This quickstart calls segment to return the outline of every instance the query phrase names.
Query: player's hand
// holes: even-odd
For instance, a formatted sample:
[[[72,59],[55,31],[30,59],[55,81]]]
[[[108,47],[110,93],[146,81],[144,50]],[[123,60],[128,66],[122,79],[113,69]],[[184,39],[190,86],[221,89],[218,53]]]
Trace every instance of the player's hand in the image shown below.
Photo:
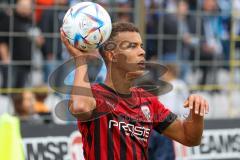
[[[187,108],[191,109],[193,114],[201,116],[203,116],[209,112],[209,105],[207,101],[201,96],[199,95],[193,94],[188,97],[188,98],[184,103],[184,107]]]
[[[96,50],[89,52],[82,51],[76,48],[72,45],[70,44],[68,40],[65,36],[63,31],[62,30],[61,28],[60,30],[61,36],[61,40],[64,44],[65,45],[67,50],[72,57],[74,58],[81,57],[79,56],[83,57],[87,56],[86,57],[90,55],[96,55],[97,51],[98,50]]]

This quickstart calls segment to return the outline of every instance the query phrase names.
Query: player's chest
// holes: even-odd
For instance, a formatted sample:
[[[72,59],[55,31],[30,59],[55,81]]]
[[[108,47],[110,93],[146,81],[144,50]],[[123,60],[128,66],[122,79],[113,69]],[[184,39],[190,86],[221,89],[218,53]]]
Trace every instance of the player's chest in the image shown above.
[[[113,111],[113,115],[114,114],[119,117],[123,117],[124,119],[133,121],[134,122],[147,122],[147,123],[152,121],[152,117],[153,111],[151,107],[151,104],[147,101],[134,101],[136,102],[130,101],[120,100],[116,105],[116,106]]]

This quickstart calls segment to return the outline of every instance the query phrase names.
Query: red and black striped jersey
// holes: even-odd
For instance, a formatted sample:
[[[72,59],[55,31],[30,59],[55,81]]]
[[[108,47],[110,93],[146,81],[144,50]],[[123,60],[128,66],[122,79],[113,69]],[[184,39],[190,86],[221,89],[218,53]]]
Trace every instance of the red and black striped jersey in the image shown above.
[[[84,156],[86,160],[147,160],[148,158],[147,150],[148,146],[148,139],[153,128],[154,129],[161,133],[165,129],[175,120],[177,116],[164,107],[158,100],[157,97],[154,96],[140,88],[131,88],[131,95],[124,95],[118,94],[111,88],[103,84],[94,84],[92,87],[92,91],[96,101],[96,109],[93,111],[91,120],[84,122],[78,121],[78,128],[82,135]]]

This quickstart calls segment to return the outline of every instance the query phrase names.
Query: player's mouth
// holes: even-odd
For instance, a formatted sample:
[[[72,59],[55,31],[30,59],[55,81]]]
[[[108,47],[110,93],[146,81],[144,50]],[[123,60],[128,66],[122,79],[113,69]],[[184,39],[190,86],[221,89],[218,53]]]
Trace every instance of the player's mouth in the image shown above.
[[[141,69],[145,69],[145,60],[143,60],[137,63],[137,64]]]

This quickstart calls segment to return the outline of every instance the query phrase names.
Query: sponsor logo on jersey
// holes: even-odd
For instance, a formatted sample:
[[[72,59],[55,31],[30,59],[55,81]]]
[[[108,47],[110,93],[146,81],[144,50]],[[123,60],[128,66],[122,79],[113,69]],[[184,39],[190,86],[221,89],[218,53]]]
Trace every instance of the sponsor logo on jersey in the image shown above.
[[[142,107],[141,105],[141,109],[143,113],[147,120],[150,120],[151,116],[150,114],[150,110],[148,106],[147,105],[143,105]]]
[[[140,126],[138,126],[128,123],[121,121],[119,122],[114,120],[110,120],[109,123],[109,128],[111,128],[115,127],[119,129],[120,131],[123,130],[124,130],[126,135],[130,136],[135,137],[140,140],[147,142],[148,136],[149,138],[150,130],[151,129]]]

